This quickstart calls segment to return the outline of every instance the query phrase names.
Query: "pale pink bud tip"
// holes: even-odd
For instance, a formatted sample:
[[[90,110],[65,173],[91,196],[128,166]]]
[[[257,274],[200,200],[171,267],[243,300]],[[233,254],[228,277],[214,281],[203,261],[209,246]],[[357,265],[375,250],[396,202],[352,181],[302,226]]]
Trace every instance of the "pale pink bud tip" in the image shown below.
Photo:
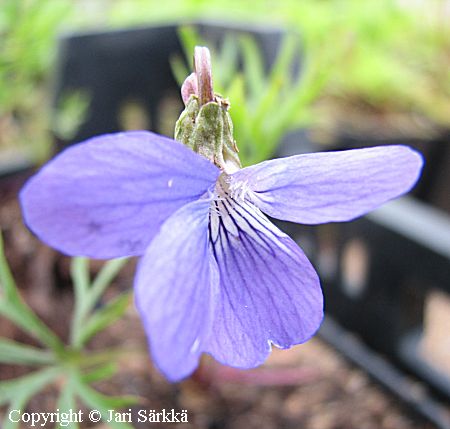
[[[194,65],[195,71],[197,78],[198,92],[199,102],[200,106],[214,100],[214,96],[212,78],[211,62],[209,49],[205,47],[200,47],[196,46],[194,53]]]
[[[195,73],[191,73],[185,80],[182,85],[181,90],[181,94],[184,104],[187,105],[187,103],[191,95],[197,95],[198,97],[198,92],[197,77]]]

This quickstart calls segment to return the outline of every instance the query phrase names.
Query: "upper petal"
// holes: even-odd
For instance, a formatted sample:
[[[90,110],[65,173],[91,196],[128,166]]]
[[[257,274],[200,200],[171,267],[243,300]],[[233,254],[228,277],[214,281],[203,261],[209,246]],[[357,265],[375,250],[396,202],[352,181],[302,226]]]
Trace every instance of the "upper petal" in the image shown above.
[[[196,367],[206,339],[209,334],[212,316],[217,298],[218,278],[216,265],[208,256],[208,224],[209,200],[200,200],[189,204],[179,210],[164,223],[159,233],[152,242],[140,262],[135,281],[136,303],[146,331],[155,363],[170,380],[176,381],[190,374]]]
[[[307,224],[313,224],[351,220],[372,210],[389,200],[409,191],[419,178],[423,162],[422,155],[406,146],[382,146],[373,148],[300,155],[267,161],[241,170],[231,176],[231,186],[236,189],[243,188],[248,190],[253,201],[262,211],[275,218]]]
[[[219,267],[220,281],[220,298],[217,303],[211,335],[205,350],[223,363],[242,368],[254,367],[262,363],[270,352],[272,342],[283,349],[306,341],[317,331],[323,316],[323,300],[318,277],[313,267],[296,243],[272,224],[255,206],[246,202],[238,202],[228,198],[217,202],[217,213],[212,211],[210,229],[211,251]]]
[[[33,177],[29,180],[21,192],[20,198],[26,223],[43,241],[65,253],[100,258],[112,258],[121,256],[142,254],[164,221],[173,213],[185,204],[199,198],[216,180],[220,172],[215,166],[178,142],[150,132],[141,131],[112,134],[96,137],[67,149],[47,164]]]

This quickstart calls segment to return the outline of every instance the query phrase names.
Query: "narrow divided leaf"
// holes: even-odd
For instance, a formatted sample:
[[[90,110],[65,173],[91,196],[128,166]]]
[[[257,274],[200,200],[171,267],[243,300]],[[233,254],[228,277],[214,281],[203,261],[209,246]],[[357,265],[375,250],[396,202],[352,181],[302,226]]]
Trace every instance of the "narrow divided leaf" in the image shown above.
[[[21,401],[25,405],[30,398],[46,386],[55,380],[57,376],[61,374],[61,369],[56,367],[50,367],[31,373],[33,374],[26,375],[22,377],[0,382],[0,405],[4,405],[9,402],[14,401]]]
[[[61,390],[59,398],[58,397],[57,407],[60,413],[70,413],[71,410],[76,412],[77,407],[73,379],[74,375],[70,374],[66,381],[65,385]],[[78,429],[79,425],[77,421],[74,420],[70,421],[63,421],[55,425],[55,429],[58,428]]]
[[[0,314],[13,322],[18,326],[58,354],[65,348],[59,338],[44,324],[28,306],[22,299],[18,291],[4,255],[2,238],[0,233],[0,286],[4,293],[0,298]]]
[[[88,340],[98,332],[104,329],[122,317],[130,303],[131,297],[131,290],[118,296],[99,310],[95,311],[85,324],[81,327],[81,331],[78,339],[74,346],[79,347],[85,344]]]
[[[54,363],[55,359],[53,355],[47,351],[30,346],[24,345],[5,338],[0,338],[0,362],[3,363],[23,365],[44,365]]]
[[[74,381],[74,387],[79,397],[87,406],[100,412],[103,421],[107,421],[109,414],[109,410],[114,410],[137,403],[137,398],[129,396],[117,397],[110,397],[102,394],[96,391],[89,386],[78,376]],[[123,429],[134,429],[130,424],[111,421],[109,424],[112,428]]]

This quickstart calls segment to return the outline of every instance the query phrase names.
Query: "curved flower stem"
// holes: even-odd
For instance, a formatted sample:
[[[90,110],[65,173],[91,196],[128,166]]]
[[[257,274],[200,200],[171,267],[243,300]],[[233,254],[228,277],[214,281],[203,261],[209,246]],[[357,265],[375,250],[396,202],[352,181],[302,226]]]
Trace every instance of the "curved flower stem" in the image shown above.
[[[194,53],[194,67],[197,78],[198,95],[199,99],[199,105],[201,106],[209,102],[214,100],[211,63],[210,53],[208,48],[196,46]]]

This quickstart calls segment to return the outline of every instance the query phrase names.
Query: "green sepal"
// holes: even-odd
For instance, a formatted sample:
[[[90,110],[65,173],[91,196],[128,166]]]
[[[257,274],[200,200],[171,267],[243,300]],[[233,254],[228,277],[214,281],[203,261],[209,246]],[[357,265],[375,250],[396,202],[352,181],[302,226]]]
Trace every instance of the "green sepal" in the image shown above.
[[[233,135],[233,124],[228,109],[229,103],[219,96],[215,96],[215,100],[199,106],[198,96],[192,95],[188,101],[185,109],[178,120],[175,127],[175,139],[189,147],[212,162],[225,172],[233,172],[241,168],[237,147]]]

